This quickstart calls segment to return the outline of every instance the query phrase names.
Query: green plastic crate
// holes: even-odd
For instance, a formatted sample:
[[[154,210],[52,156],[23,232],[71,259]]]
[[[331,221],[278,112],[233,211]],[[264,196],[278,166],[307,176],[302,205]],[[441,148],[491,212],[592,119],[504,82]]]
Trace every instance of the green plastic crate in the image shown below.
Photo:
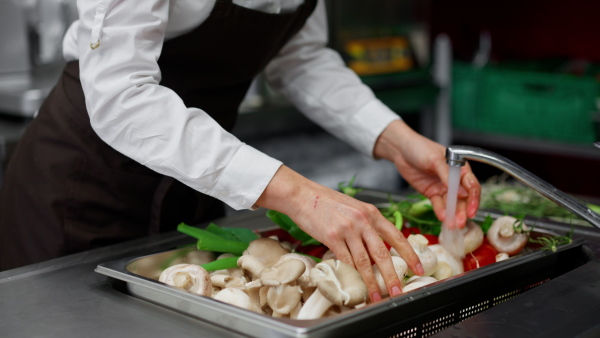
[[[512,135],[527,138],[573,143],[589,143],[597,139],[594,117],[597,111],[596,102],[600,86],[593,76],[574,76],[566,74],[548,73],[533,71],[506,69],[492,66],[478,69],[464,63],[456,63],[453,68],[452,109],[454,127],[459,130],[505,135]]]

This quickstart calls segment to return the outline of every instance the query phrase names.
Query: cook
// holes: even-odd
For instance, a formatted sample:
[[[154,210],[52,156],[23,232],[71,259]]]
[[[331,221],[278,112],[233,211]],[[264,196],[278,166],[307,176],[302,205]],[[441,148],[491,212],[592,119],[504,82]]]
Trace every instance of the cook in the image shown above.
[[[383,103],[345,66],[339,55],[327,47],[327,26],[324,0],[176,0],[130,1],[106,0],[102,1],[78,1],[79,20],[71,26],[64,40],[64,56],[68,62],[63,74],[18,145],[8,167],[0,196],[0,269],[7,269],[132,239],[174,230],[179,222],[195,224],[225,215],[221,201],[236,209],[268,208],[287,214],[308,233],[331,249],[339,259],[356,267],[366,282],[372,302],[381,299],[371,265],[370,257],[378,265],[391,295],[398,295],[402,289],[383,239],[397,250],[414,272],[424,271],[416,255],[402,234],[372,206],[306,179],[279,161],[241,142],[230,133],[236,119],[238,107],[254,77],[263,70],[270,84],[313,121],[370,157],[393,161],[403,178],[432,201],[437,215],[443,220],[448,167],[445,162],[444,147],[416,133]],[[456,224],[462,227],[468,217],[474,217],[479,204],[480,185],[468,166],[462,170]]]

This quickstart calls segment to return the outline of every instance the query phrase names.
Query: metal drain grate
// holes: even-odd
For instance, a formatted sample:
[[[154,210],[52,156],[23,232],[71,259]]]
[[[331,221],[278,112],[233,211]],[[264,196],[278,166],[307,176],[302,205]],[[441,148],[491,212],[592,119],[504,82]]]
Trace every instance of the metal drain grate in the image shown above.
[[[490,302],[488,299],[487,301],[481,302],[475,305],[462,309],[459,314],[459,321],[461,321],[469,318],[478,313],[490,308]]]
[[[440,317],[432,321],[424,323],[422,329],[422,337],[426,337],[432,335],[445,329],[454,324],[455,320],[455,315],[456,314],[453,313]]]

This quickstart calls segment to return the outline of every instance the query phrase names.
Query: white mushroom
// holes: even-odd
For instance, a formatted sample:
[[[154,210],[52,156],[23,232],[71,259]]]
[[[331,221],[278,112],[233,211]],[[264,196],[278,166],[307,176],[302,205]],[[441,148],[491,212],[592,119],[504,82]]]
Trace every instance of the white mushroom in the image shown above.
[[[367,301],[367,288],[359,272],[351,266],[341,261],[329,259],[316,264],[315,268],[311,269],[310,275],[312,282],[317,285],[317,289],[306,302],[298,315],[298,319],[311,319],[320,318],[333,304],[343,306],[353,307]]]
[[[265,267],[270,267],[274,265],[279,259],[283,255],[290,252],[289,250],[282,247],[280,243],[276,240],[269,238],[260,238],[251,242],[248,247],[244,252],[243,255],[249,255],[253,256],[257,258],[262,262]]]
[[[506,253],[498,253],[496,256],[496,262],[503,261],[503,260],[507,260],[509,257],[510,256]]]
[[[403,288],[403,292],[409,292],[424,286],[430,284],[437,282],[438,280],[432,277],[417,277],[419,278],[410,279],[406,286]]]
[[[177,287],[198,295],[211,296],[212,292],[212,286],[210,276],[206,270],[199,265],[189,264],[177,264],[166,269],[162,272],[159,278],[160,282]]]
[[[514,226],[517,224],[518,220],[511,216],[502,216],[494,221],[487,233],[488,242],[500,253],[504,252],[511,256],[519,253],[524,248],[528,241],[528,235],[525,233],[520,233],[516,232]],[[523,229],[527,230],[530,228],[523,224]]]
[[[429,242],[426,237],[420,234],[410,234],[407,239],[413,248],[415,252],[418,256],[425,272],[423,276],[429,276],[433,274],[437,266],[437,258],[435,254],[429,249],[428,244]],[[399,256],[398,252],[392,248],[389,252],[394,256]],[[407,276],[413,276],[414,274],[410,268],[407,271]]]
[[[276,264],[269,268],[263,269],[259,275],[263,285],[273,286],[295,282],[300,276],[304,274],[307,269],[307,265],[304,261],[293,256],[292,257],[284,255]],[[286,254],[289,255],[301,256],[296,254]]]
[[[397,256],[391,256],[392,261],[397,277],[402,281],[406,274],[408,269],[408,265],[401,257]],[[381,296],[388,296],[389,294],[382,275],[378,266],[374,264],[373,268],[374,274],[380,289]]]
[[[438,260],[438,266],[440,266],[440,263],[443,263],[441,268],[444,269],[444,264],[445,264],[451,268],[451,275],[445,278],[459,274],[464,272],[463,263],[455,257],[448,252],[441,244],[435,244],[428,247],[432,252],[434,252]],[[443,271],[440,271],[440,278],[438,279],[443,279],[441,275],[442,275]]]
[[[463,241],[465,250],[465,254],[472,252],[481,246],[483,242],[484,236],[483,230],[481,228],[478,224],[474,222],[469,220],[466,225],[463,231],[465,231]]]
[[[242,290],[237,288],[225,288],[217,293],[213,298],[216,300],[258,313],[262,313],[261,309],[253,302],[251,300],[248,294]]]
[[[301,291],[298,285],[283,285],[273,286],[268,289],[267,298],[267,302],[269,306],[270,306],[274,313],[285,315],[289,315],[300,303],[301,297]]]
[[[327,250],[323,255],[322,260],[335,259],[337,259],[336,255],[331,250]]]

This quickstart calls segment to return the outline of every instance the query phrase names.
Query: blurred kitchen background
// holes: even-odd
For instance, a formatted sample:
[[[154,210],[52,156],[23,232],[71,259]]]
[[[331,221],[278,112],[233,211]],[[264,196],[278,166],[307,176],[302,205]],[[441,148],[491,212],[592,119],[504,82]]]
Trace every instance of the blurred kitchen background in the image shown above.
[[[594,147],[594,141],[600,141],[600,56],[600,2],[581,0],[564,1],[546,0],[481,2],[473,0],[453,1],[429,0],[326,0],[329,13],[330,45],[341,53],[348,66],[356,71],[382,101],[388,105],[416,130],[445,145],[456,144],[478,146],[498,153],[512,160],[567,193],[600,199],[600,149]],[[61,40],[66,28],[77,17],[74,0],[0,0],[0,180],[22,132],[33,119],[38,108],[56,81],[64,64],[61,55]],[[367,158],[325,132],[302,115],[281,96],[273,92],[259,75],[240,108],[242,114],[234,133],[243,141],[281,160],[290,167],[311,179],[333,188],[355,176],[357,186],[393,192],[405,191],[407,186],[391,164]],[[501,173],[489,166],[472,163],[475,172],[482,182]]]

